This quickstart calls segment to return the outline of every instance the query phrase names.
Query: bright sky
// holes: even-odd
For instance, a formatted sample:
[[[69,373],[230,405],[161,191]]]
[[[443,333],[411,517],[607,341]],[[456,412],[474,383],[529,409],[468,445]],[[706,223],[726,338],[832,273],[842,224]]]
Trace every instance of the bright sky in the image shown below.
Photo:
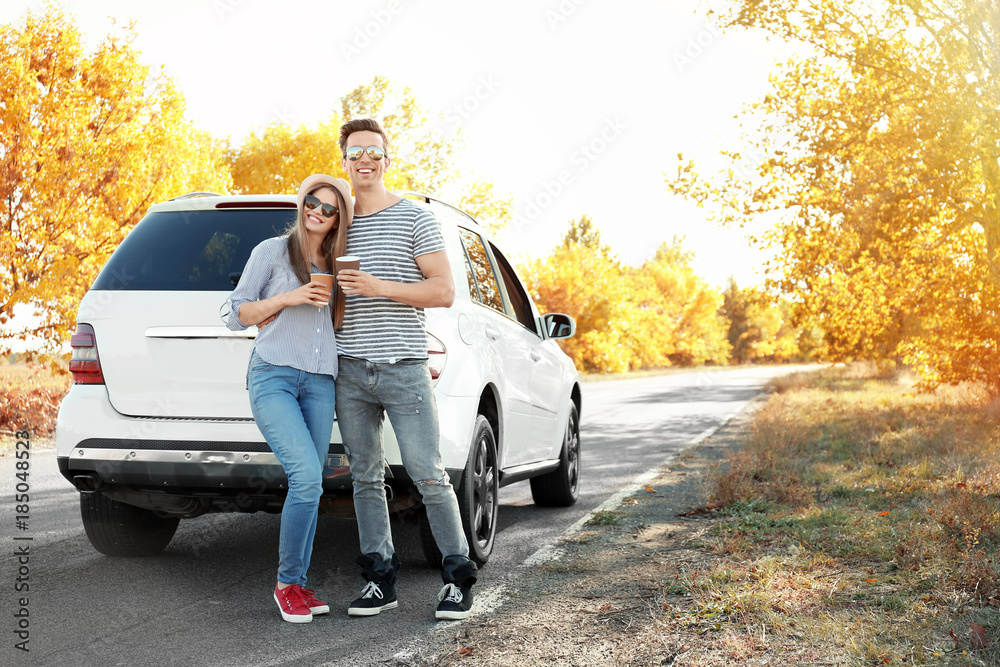
[[[546,256],[564,235],[571,220],[590,214],[605,240],[625,263],[638,264],[677,233],[686,237],[685,247],[696,254],[695,270],[718,288],[733,274],[741,286],[758,282],[762,254],[748,246],[738,231],[718,229],[696,207],[668,194],[663,175],[676,171],[676,153],[708,159],[740,137],[734,114],[762,95],[777,49],[754,36],[721,32],[697,12],[697,0],[509,0],[500,4],[449,0],[365,0],[332,2],[243,0],[172,0],[168,3],[127,0],[71,0],[62,4],[93,43],[111,31],[111,16],[122,26],[136,19],[137,46],[147,64],[164,67],[186,97],[189,116],[199,127],[238,143],[245,134],[276,121],[300,125],[327,119],[343,95],[379,74],[413,89],[426,111],[444,114],[443,129],[462,128],[467,147],[455,168],[477,173],[514,197],[515,223],[500,241],[513,256]],[[0,22],[11,22],[42,3],[7,0],[0,9]]]

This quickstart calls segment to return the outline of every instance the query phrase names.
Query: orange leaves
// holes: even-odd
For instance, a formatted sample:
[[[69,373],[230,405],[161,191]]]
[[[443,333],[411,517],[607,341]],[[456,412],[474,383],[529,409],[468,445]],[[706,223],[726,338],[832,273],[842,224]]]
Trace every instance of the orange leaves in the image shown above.
[[[984,627],[973,622],[970,622],[969,636],[971,645],[975,648],[983,648],[990,644],[990,639],[986,633]]]
[[[42,329],[41,349],[58,350],[72,329],[76,304],[110,253],[151,204],[194,190],[227,191],[231,181],[219,144],[184,120],[182,98],[165,76],[153,76],[131,45],[135,35],[110,36],[88,53],[77,28],[60,10],[49,6],[40,13],[28,13],[19,23],[0,26],[0,87],[11,102],[0,105],[0,143],[9,148],[0,159],[0,216],[16,231],[0,243],[10,267],[0,278],[0,313],[9,318],[16,307],[33,304],[41,319],[54,325]],[[0,353],[11,339],[19,339],[30,327],[16,323],[0,337]]]
[[[984,627],[974,622],[970,622],[970,628],[967,635],[971,646],[977,649],[984,648],[989,645],[991,641],[986,632]],[[961,649],[960,639],[954,630],[949,630],[949,635],[953,641],[956,649]]]

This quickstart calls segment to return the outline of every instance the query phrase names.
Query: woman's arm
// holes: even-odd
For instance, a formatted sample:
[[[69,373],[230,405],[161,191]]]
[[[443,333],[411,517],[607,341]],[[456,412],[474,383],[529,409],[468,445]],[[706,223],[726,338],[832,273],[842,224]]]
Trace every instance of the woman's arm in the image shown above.
[[[279,261],[274,251],[282,248],[271,239],[261,243],[252,251],[236,288],[228,300],[231,309],[227,322],[228,329],[235,331],[243,330],[250,326],[267,323],[285,307],[306,304],[322,306],[329,302],[329,294],[323,284],[318,282],[311,282],[298,288],[265,299],[261,299],[272,276],[275,262]]]
[[[257,325],[274,316],[284,308],[288,306],[305,305],[324,306],[328,304],[330,295],[323,283],[316,281],[312,281],[298,288],[266,299],[245,302],[240,305],[237,316],[245,326]]]

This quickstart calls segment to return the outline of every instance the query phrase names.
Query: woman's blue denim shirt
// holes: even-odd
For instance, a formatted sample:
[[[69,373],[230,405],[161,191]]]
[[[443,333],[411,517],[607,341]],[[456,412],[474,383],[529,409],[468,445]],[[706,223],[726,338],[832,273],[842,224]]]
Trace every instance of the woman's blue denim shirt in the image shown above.
[[[264,327],[256,336],[255,349],[261,360],[274,365],[287,366],[307,372],[337,376],[338,364],[335,336],[331,314],[332,306],[317,307],[310,304],[282,308],[272,322]],[[245,330],[247,326],[238,317],[240,307],[245,303],[269,298],[292,290],[302,286],[289,263],[287,237],[276,237],[261,242],[252,252],[236,288],[228,300],[230,308],[227,325],[233,331]]]

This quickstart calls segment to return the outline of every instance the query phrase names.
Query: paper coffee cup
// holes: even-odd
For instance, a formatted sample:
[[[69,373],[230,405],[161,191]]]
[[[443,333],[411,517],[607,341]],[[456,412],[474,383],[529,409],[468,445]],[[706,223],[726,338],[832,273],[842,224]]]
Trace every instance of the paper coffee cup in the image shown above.
[[[334,282],[334,277],[332,274],[324,273],[311,273],[310,276],[311,281],[320,282],[324,284],[328,292],[332,293]],[[324,305],[328,305],[329,301],[327,301]]]
[[[342,270],[347,269],[360,270],[360,258],[352,255],[345,255],[335,259],[335,272],[338,273]]]

